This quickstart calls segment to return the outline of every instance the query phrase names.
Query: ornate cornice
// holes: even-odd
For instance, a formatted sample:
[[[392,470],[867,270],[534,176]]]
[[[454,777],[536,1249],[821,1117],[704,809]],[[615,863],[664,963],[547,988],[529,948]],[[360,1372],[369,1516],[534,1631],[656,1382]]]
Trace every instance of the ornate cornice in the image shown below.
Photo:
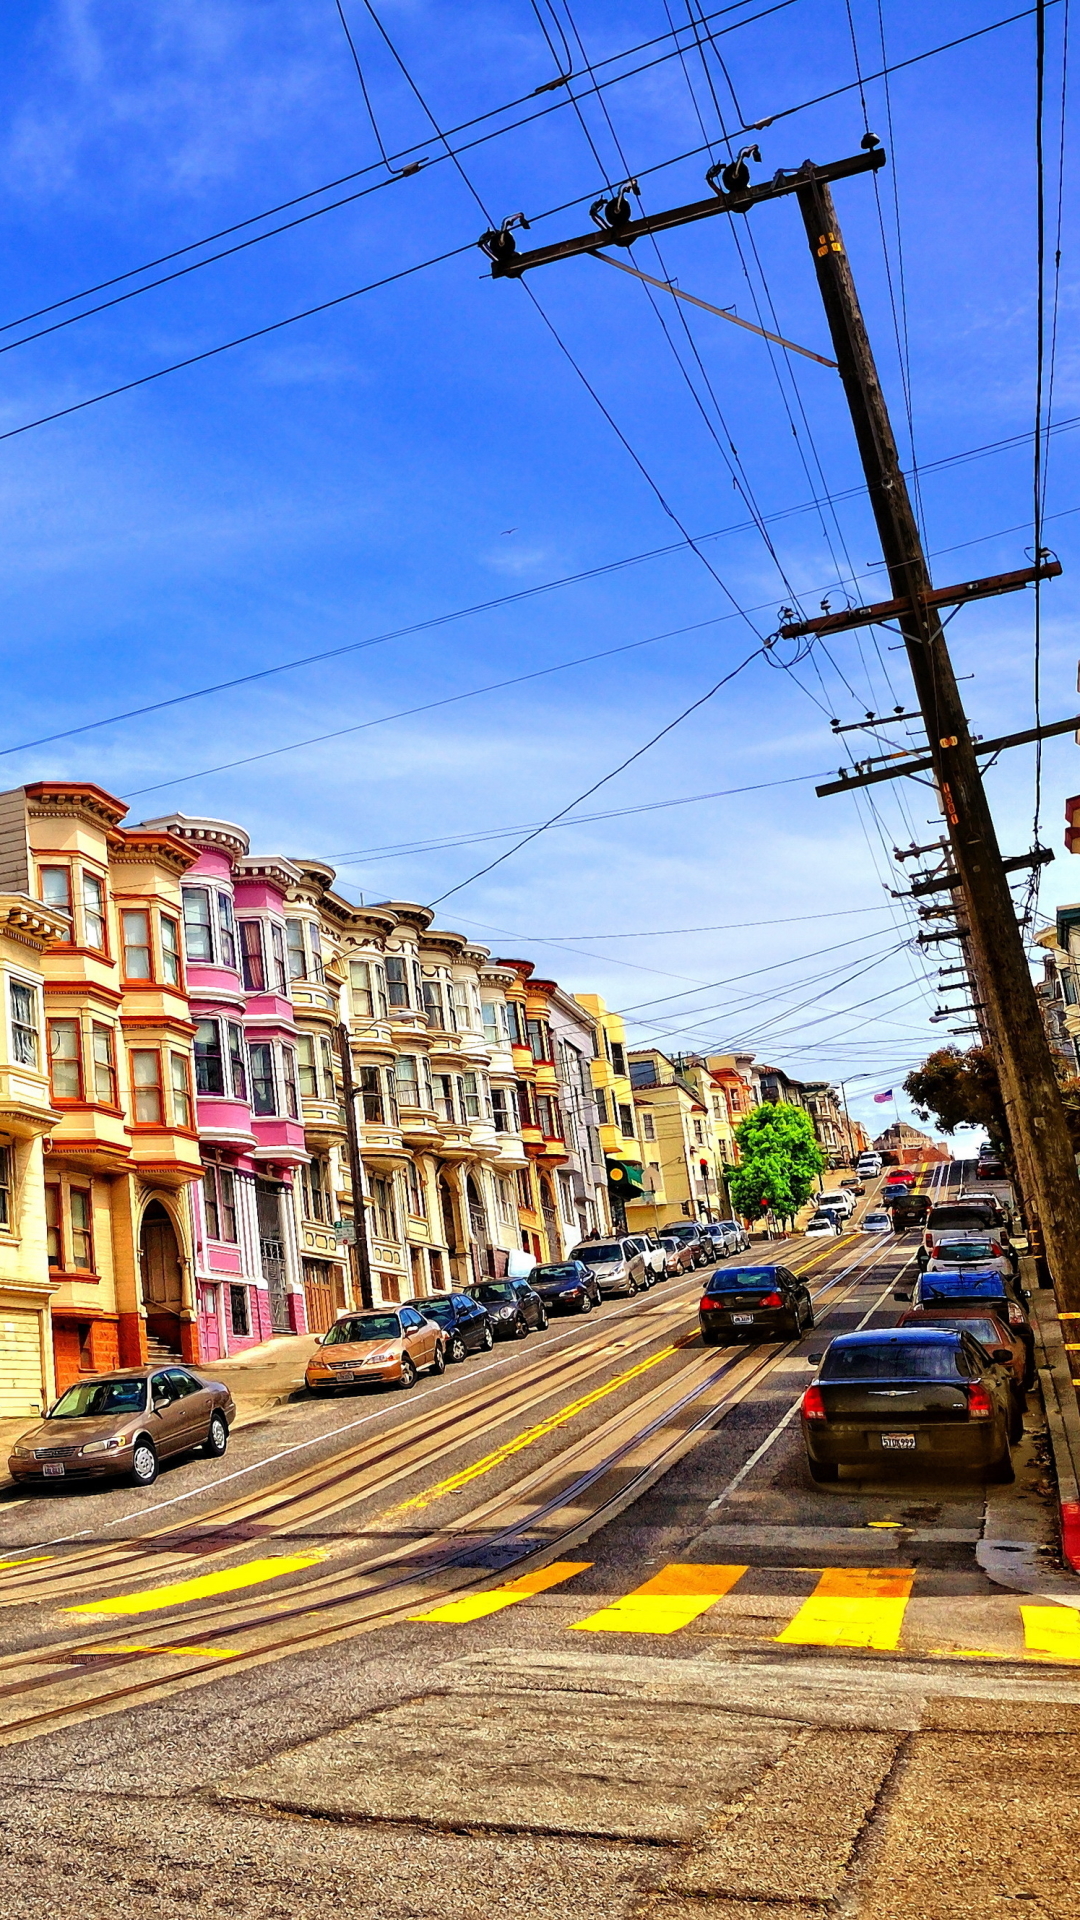
[[[291,861],[279,856],[256,856],[246,855],[235,862],[235,879],[262,880],[280,888],[284,894],[302,883],[302,873]]]
[[[71,918],[34,900],[31,896],[19,893],[0,894],[0,931],[41,953],[46,946],[55,941],[68,941],[71,930]]]
[[[114,829],[129,811],[125,803],[91,782],[38,781],[26,784],[24,789],[30,817],[80,817],[108,830]]]
[[[214,849],[224,853],[234,862],[247,856],[250,845],[249,837],[242,827],[225,821],[177,814],[140,823],[142,829],[163,831],[185,842]]]

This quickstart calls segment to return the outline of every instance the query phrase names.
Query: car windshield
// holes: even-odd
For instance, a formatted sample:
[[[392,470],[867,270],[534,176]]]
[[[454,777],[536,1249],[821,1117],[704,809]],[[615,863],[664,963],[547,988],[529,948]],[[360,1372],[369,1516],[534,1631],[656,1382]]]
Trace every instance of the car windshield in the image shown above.
[[[709,1281],[707,1292],[711,1294],[742,1291],[758,1291],[775,1288],[778,1280],[774,1269],[746,1270],[730,1270],[714,1275]]]
[[[393,1314],[377,1314],[339,1320],[326,1333],[322,1344],[327,1345],[393,1339],[398,1337],[400,1330],[398,1318]]]
[[[121,1379],[123,1380],[87,1381],[78,1383],[67,1390],[52,1408],[48,1418],[66,1418],[119,1415],[146,1410],[146,1381],[142,1379]]]
[[[897,1341],[839,1347],[835,1345],[828,1351],[822,1365],[820,1377],[823,1382],[883,1380],[924,1380],[955,1379],[959,1371],[957,1364],[958,1346],[951,1342],[916,1343]]]
[[[624,1256],[620,1244],[599,1242],[589,1244],[578,1249],[575,1254],[575,1258],[589,1264],[606,1264],[622,1260]]]
[[[543,1265],[533,1269],[529,1277],[532,1283],[559,1282],[578,1278],[575,1262],[561,1264]]]
[[[470,1289],[470,1296],[486,1304],[495,1304],[512,1301],[516,1298],[512,1287],[507,1281],[483,1283]]]

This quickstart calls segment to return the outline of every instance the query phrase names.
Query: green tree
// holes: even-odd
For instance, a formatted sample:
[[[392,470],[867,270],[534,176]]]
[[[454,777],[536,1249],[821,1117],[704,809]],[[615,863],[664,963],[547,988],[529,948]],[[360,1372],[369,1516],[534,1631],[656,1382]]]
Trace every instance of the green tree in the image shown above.
[[[809,1197],[826,1162],[815,1137],[811,1121],[805,1110],[787,1103],[765,1103],[749,1112],[735,1130],[742,1160],[727,1182],[734,1207],[745,1218],[754,1221],[770,1210],[783,1217],[793,1216]]]
[[[951,1135],[960,1126],[975,1126],[984,1128],[1000,1152],[1007,1139],[1004,1109],[996,1066],[988,1050],[974,1046],[965,1052],[952,1045],[931,1052],[920,1068],[907,1075],[903,1085],[922,1120],[934,1119],[942,1132]]]

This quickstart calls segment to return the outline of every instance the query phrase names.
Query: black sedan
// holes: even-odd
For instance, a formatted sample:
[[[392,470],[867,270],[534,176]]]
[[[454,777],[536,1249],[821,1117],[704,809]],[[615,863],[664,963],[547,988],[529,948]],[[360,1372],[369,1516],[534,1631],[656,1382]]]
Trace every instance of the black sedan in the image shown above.
[[[548,1309],[587,1313],[601,1304],[602,1296],[599,1285],[590,1269],[581,1261],[569,1260],[565,1262],[540,1265],[533,1268],[528,1277],[528,1285],[537,1293]]]
[[[956,1331],[908,1326],[886,1330],[852,1332],[835,1338],[824,1355],[818,1378],[805,1392],[802,1403],[802,1425],[810,1475],[817,1483],[837,1481],[841,1464],[878,1474],[892,1460],[907,1460],[924,1469],[932,1465],[973,1468],[995,1482],[1013,1479],[1010,1443],[1012,1387],[1010,1372],[958,1324]]]
[[[813,1304],[807,1285],[784,1267],[774,1265],[723,1269],[713,1274],[699,1303],[699,1325],[705,1344],[718,1344],[743,1337],[790,1340],[815,1325]]]
[[[406,1302],[441,1327],[447,1336],[445,1355],[447,1362],[455,1363],[463,1361],[469,1351],[490,1351],[494,1343],[492,1320],[485,1308],[465,1293],[453,1292],[413,1300]]]
[[[489,1316],[495,1338],[525,1338],[532,1329],[542,1330],[548,1326],[548,1316],[544,1300],[528,1281],[517,1279],[500,1279],[482,1282],[468,1290],[472,1299],[481,1305]]]

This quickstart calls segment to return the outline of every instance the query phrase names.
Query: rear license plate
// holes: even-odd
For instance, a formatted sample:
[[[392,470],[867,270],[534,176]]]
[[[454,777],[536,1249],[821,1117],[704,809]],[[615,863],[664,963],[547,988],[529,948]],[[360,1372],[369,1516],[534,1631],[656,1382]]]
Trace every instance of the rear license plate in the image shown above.
[[[733,1313],[731,1316],[732,1324],[753,1324],[754,1319],[754,1315],[750,1313]]]
[[[916,1446],[916,1437],[914,1433],[882,1433],[881,1442],[883,1448],[894,1450],[913,1450]]]
[[[44,1476],[51,1477],[65,1476],[65,1466],[60,1463],[45,1463],[42,1469]]]

